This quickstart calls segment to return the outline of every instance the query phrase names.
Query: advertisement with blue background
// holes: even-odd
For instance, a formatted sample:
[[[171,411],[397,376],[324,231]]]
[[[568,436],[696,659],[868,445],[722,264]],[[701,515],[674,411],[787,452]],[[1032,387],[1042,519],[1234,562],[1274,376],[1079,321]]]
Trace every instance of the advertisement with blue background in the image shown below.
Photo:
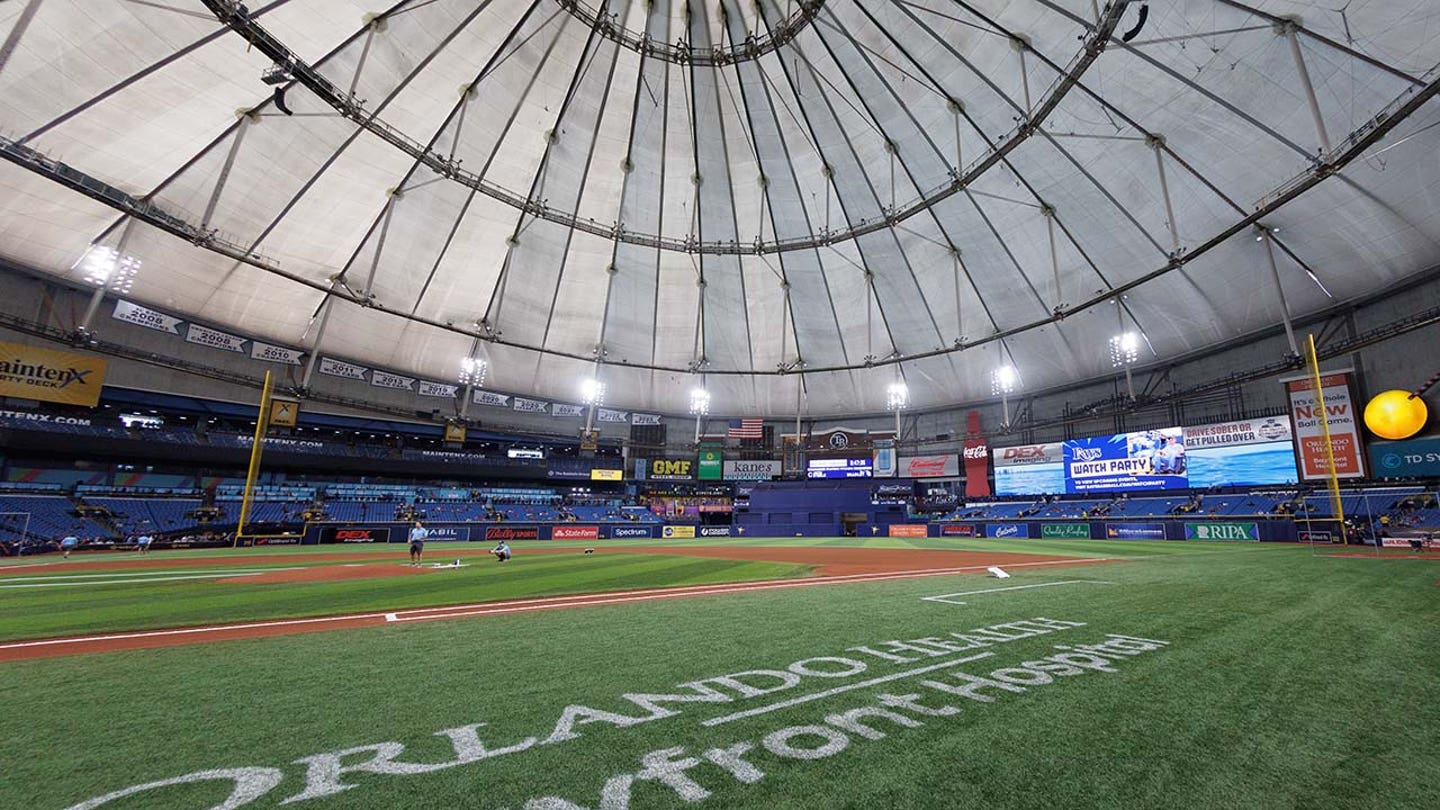
[[[1105,527],[1105,537],[1111,539],[1165,539],[1165,532],[1164,525],[1160,523],[1108,523]]]
[[[1023,523],[1014,523],[1010,524],[990,524],[985,527],[985,536],[991,538],[1029,538],[1028,525]]]
[[[1373,475],[1384,478],[1405,477],[1431,477],[1440,476],[1440,437],[1423,437],[1397,442],[1372,442],[1369,447]]]
[[[1189,488],[1183,431],[1179,428],[1167,428],[1103,437],[1068,440],[1063,443],[1066,493],[1114,492],[1138,490],[1183,489]]]
[[[1289,420],[1282,416],[1211,424],[1184,428],[1185,443],[1190,484],[1194,488],[1288,484],[1298,482],[1296,461]]]

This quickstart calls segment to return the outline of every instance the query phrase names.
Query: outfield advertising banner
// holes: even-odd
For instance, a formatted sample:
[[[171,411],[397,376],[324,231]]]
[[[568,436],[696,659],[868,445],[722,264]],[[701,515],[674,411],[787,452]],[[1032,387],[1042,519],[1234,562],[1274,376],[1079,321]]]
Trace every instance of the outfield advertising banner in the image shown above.
[[[1089,523],[1047,523],[1040,526],[1040,537],[1048,539],[1091,539],[1091,532]]]
[[[539,540],[539,528],[535,526],[496,526],[484,528],[483,541],[490,542],[524,540]],[[472,533],[472,540],[477,539]]]
[[[386,527],[364,528],[358,528],[328,526],[320,528],[319,543],[385,543],[390,541],[390,529]]]
[[[557,525],[552,527],[551,540],[596,540],[600,538],[600,528],[594,525],[584,526]]]
[[[888,528],[888,537],[924,537],[928,536],[928,526],[921,524],[891,524]]]
[[[977,537],[976,526],[972,524],[941,524],[939,532],[941,537]]]
[[[995,491],[997,495],[1019,495],[1062,492],[1065,487],[1065,472],[1064,449],[1062,443],[1047,443],[994,448],[992,453],[995,481]]]
[[[440,527],[427,527],[429,532],[427,539],[431,541],[443,542],[456,541],[469,541],[472,527],[464,526],[444,526]]]
[[[649,526],[612,526],[610,530],[610,537],[616,539],[652,538],[655,536],[653,527]]]
[[[668,539],[692,539],[696,537],[696,527],[692,525],[665,525],[662,530],[662,537]]]
[[[1440,477],[1440,437],[1422,437],[1394,442],[1375,442],[1370,445],[1369,450],[1373,474],[1377,477]]]
[[[1082,493],[1189,488],[1183,431],[1179,428],[1165,428],[1110,436],[1068,440],[1063,443],[1065,464],[1065,492]]]
[[[1298,481],[1290,421],[1283,417],[1264,418],[1184,427],[1184,436],[1190,486],[1194,488],[1291,484]]]
[[[733,529],[729,526],[701,526],[698,530],[698,537],[730,537]]]
[[[998,539],[1007,538],[1029,538],[1028,525],[1023,523],[1008,523],[1004,524],[990,524],[985,526],[985,537]]]
[[[1251,541],[1256,542],[1260,540],[1258,524],[1253,522],[1220,522],[1190,523],[1184,524],[1186,540],[1207,541]]]
[[[1290,413],[1300,465],[1299,470],[1303,480],[1325,480],[1330,477],[1324,434],[1327,422],[1330,436],[1330,448],[1334,458],[1336,478],[1357,479],[1366,477],[1359,424],[1353,404],[1350,369],[1322,373],[1321,382],[1325,416],[1320,413],[1320,397],[1315,396],[1313,380],[1310,376],[1284,379],[1290,406]]]
[[[12,397],[92,407],[98,403],[107,368],[107,361],[101,358],[7,342],[0,342],[0,396]]]
[[[960,470],[958,456],[951,454],[944,455],[914,456],[903,456],[899,458],[899,476],[907,478],[959,478]]]
[[[1105,527],[1105,537],[1111,539],[1165,539],[1164,525],[1160,523],[1107,523]]]

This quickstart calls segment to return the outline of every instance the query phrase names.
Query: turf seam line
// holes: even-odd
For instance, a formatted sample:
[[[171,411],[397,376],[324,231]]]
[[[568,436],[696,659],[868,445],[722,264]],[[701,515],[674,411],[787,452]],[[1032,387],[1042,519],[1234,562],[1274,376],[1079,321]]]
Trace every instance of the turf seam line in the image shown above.
[[[711,727],[828,697],[850,691],[893,681],[991,657],[995,654],[988,651],[960,658],[849,684],[779,702],[709,719],[702,722],[702,726]]]

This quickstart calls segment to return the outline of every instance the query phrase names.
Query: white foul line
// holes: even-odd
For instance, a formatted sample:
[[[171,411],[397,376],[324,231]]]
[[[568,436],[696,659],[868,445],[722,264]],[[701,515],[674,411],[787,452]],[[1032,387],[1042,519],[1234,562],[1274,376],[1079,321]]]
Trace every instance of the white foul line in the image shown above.
[[[1071,581],[1061,581],[1004,587],[963,592],[927,597],[921,597],[922,601],[942,602],[948,604],[963,605],[968,603],[954,600],[949,597],[966,596],[998,592],[1019,590],[1063,585],[1084,584],[1113,585],[1113,582],[1088,580],[1073,580]]]
[[[18,584],[0,584],[0,589],[17,588],[32,588],[74,586],[92,586],[118,584],[140,584],[158,582],[259,576],[274,570],[300,570],[293,568],[289,569],[269,569],[265,571],[247,572],[231,572],[169,576],[150,576],[139,578],[100,580],[37,582]]]
[[[768,705],[709,719],[702,722],[702,726],[714,726],[829,697],[833,695],[880,684],[949,667],[982,659],[993,656],[993,652],[983,652],[969,656],[900,672],[885,676],[854,683]]]
[[[102,573],[55,575],[41,574],[21,577],[17,576],[0,578],[0,583],[56,582],[74,580],[91,580],[113,578],[133,579],[137,581],[143,581],[149,578],[188,575],[182,570],[173,569],[164,571],[122,570],[112,570]],[[249,568],[226,569],[222,572],[213,572],[207,575],[222,576],[265,573],[276,571],[300,570],[301,567]]]

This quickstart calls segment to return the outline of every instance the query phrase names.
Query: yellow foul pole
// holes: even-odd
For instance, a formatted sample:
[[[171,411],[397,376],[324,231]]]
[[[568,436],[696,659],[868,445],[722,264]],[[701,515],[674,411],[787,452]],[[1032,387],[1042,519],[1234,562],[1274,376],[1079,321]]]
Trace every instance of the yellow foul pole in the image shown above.
[[[1343,543],[1348,545],[1348,538],[1345,528],[1345,521],[1339,487],[1339,481],[1336,469],[1328,415],[1326,408],[1314,337],[1312,333],[1307,338],[1307,357],[1312,377],[1325,446],[1325,456],[1329,475],[1328,482],[1333,513],[1336,517]]]
[[[247,476],[245,488],[243,494],[240,514],[233,545],[237,545],[244,532],[249,519],[253,501],[253,492],[260,466],[264,440],[268,427],[272,390],[272,381],[271,372],[267,370],[264,381]]]

